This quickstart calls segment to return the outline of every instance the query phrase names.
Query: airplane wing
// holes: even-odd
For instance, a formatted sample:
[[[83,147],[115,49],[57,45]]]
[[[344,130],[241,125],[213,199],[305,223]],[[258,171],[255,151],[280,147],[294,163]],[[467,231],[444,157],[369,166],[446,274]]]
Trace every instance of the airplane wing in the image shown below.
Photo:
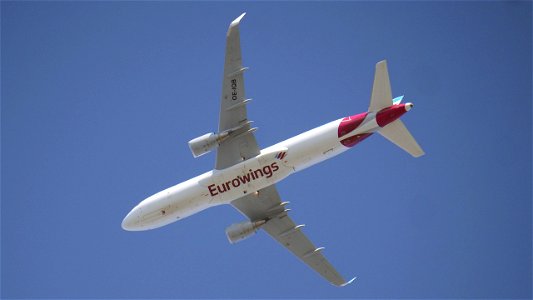
[[[246,104],[252,99],[246,99],[245,94],[243,73],[247,68],[243,67],[242,62],[240,43],[239,24],[245,14],[242,14],[230,24],[226,39],[226,51],[219,121],[219,133],[228,130],[235,131],[224,141],[218,146],[215,169],[223,169],[258,155],[260,151],[253,133],[257,129],[250,126],[251,121],[247,119]],[[316,248],[301,230],[302,225],[296,226],[287,214],[285,207],[286,203],[282,203],[276,189],[274,185],[261,190],[256,194],[250,194],[233,201],[232,205],[252,221],[270,219],[261,227],[271,236],[330,282],[338,286],[343,286],[353,281],[346,282],[343,278],[331,265],[325,258],[321,252],[322,248]]]
[[[272,185],[259,191],[257,195],[250,194],[233,201],[231,204],[252,221],[269,219],[261,228],[310,267],[331,283],[337,286],[343,286],[352,282],[355,278],[347,282],[327,260],[321,252],[324,248],[323,247],[317,248],[305,235],[301,230],[304,225],[296,225],[287,214],[289,210],[285,208],[287,202],[281,202],[278,192],[274,185]]]
[[[219,121],[219,132],[236,129],[228,139],[221,143],[218,148],[215,169],[223,169],[250,158],[258,155],[260,151],[253,133],[257,129],[250,126],[251,122],[247,118],[246,104],[252,99],[245,99],[245,93],[243,73],[247,68],[242,66],[242,61],[240,44],[239,23],[246,13],[244,13],[231,23],[227,33],[226,42],[226,49],[222,91]]]

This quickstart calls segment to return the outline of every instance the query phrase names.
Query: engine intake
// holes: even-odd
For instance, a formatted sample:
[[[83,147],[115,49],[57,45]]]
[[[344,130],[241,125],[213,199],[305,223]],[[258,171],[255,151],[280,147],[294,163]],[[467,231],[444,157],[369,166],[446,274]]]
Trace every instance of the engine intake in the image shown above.
[[[253,222],[247,221],[235,224],[233,224],[226,228],[226,235],[230,243],[234,244],[235,243],[239,242],[248,238],[255,234],[260,227],[267,222],[263,220]]]

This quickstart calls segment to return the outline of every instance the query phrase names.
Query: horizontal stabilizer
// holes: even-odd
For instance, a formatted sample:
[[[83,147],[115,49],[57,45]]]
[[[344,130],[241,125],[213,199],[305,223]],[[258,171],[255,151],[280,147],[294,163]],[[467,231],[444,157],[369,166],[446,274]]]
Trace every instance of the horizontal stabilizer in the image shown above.
[[[378,132],[384,137],[413,156],[414,157],[419,157],[425,154],[424,152],[410,133],[403,123],[398,119],[379,130]]]

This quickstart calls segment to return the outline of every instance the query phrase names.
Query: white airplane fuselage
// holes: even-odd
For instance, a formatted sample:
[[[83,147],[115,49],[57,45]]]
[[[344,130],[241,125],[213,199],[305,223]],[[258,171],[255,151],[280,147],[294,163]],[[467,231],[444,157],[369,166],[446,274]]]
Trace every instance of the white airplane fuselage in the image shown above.
[[[339,119],[300,134],[262,150],[259,155],[225,169],[209,171],[157,193],[140,202],[123,220],[122,227],[127,230],[138,231],[153,229],[178,221],[213,206],[228,204],[237,199],[250,193],[254,193],[279,181],[294,173],[342,153],[383,127],[397,119],[412,107],[411,103],[395,104],[378,112],[370,112]]]

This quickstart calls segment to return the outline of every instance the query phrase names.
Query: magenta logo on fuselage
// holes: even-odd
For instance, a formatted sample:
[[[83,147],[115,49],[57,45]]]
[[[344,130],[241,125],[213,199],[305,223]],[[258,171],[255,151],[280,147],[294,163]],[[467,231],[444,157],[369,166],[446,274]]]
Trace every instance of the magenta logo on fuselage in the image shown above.
[[[281,160],[286,157],[287,152],[280,152],[274,157],[277,159]]]

